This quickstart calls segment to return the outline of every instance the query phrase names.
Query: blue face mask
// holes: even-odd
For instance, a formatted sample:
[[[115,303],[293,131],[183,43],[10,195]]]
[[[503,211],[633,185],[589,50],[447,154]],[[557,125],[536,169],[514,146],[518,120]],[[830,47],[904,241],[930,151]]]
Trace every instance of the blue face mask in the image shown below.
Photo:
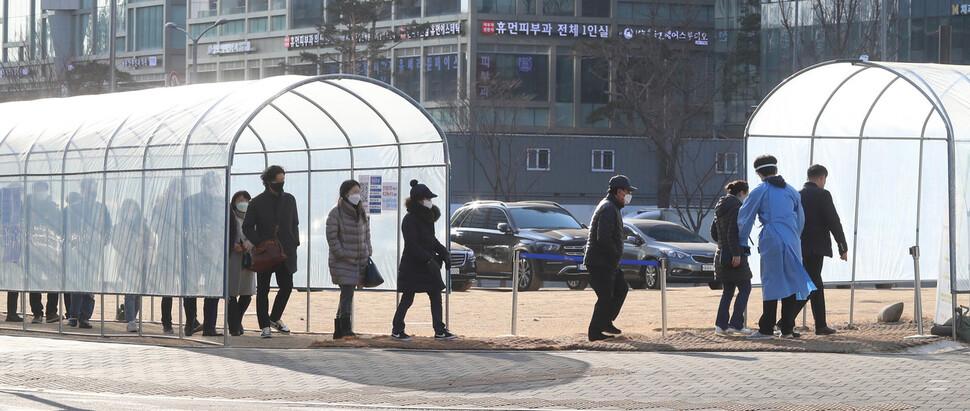
[[[249,203],[244,201],[245,202],[241,202],[236,205],[236,208],[239,212],[246,213]]]

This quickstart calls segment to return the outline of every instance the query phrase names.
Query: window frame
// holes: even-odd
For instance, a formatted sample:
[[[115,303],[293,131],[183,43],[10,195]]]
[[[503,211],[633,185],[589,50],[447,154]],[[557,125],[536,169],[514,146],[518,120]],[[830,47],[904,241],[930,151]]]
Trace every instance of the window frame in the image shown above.
[[[551,149],[546,148],[531,147],[527,149],[526,168],[527,171],[551,171]],[[540,165],[540,153],[546,152],[546,167],[542,168]],[[531,165],[533,162],[533,153],[535,156],[534,167]]]
[[[591,172],[615,172],[615,165],[616,159],[615,150],[609,149],[593,149],[591,152]],[[611,158],[611,168],[606,168],[603,166],[604,162],[604,155],[609,151]],[[598,156],[600,163],[600,168],[596,168],[596,162]]]
[[[715,170],[716,174],[729,175],[738,174],[739,165],[739,152],[728,151],[726,152],[719,152],[715,154]],[[729,170],[727,168],[727,159],[731,156],[733,156],[733,169]]]

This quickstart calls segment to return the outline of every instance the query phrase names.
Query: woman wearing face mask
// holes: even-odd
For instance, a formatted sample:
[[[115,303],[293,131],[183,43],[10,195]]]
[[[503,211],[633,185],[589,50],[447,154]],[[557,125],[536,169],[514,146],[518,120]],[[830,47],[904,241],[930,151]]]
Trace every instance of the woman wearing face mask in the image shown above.
[[[251,302],[252,297],[256,292],[255,274],[243,265],[243,258],[253,247],[252,243],[246,238],[242,231],[242,222],[245,217],[251,197],[247,191],[238,191],[233,196],[231,202],[230,227],[229,225],[230,240],[228,280],[228,324],[230,335],[239,336],[244,334],[242,323],[243,316]]]
[[[398,275],[398,291],[402,293],[400,301],[393,320],[392,339],[400,341],[411,341],[410,336],[405,333],[405,317],[414,299],[416,292],[427,293],[429,297],[435,335],[435,340],[450,340],[458,337],[449,332],[443,320],[441,291],[446,288],[440,274],[442,265],[450,267],[450,253],[436,238],[434,224],[441,216],[440,210],[431,202],[436,197],[426,185],[419,184],[417,180],[411,180],[410,197],[405,200],[407,214],[402,221],[402,231],[405,243]]]
[[[729,194],[720,199],[715,208],[715,215],[710,234],[717,243],[715,258],[715,279],[723,284],[723,289],[715,323],[715,334],[721,336],[742,334],[746,335],[752,332],[743,326],[745,310],[751,290],[752,273],[748,263],[749,248],[738,242],[738,212],[748,195],[749,186],[744,180],[738,180],[728,184],[725,188]],[[738,292],[734,305],[734,313],[729,317],[731,304],[736,288]]]
[[[337,204],[331,209],[326,224],[326,233],[329,246],[329,265],[332,282],[340,287],[340,299],[334,325],[333,339],[356,338],[352,324],[354,290],[362,282],[369,258],[372,254],[372,249],[369,224],[361,198],[361,187],[359,182],[351,179],[343,182],[340,187]]]

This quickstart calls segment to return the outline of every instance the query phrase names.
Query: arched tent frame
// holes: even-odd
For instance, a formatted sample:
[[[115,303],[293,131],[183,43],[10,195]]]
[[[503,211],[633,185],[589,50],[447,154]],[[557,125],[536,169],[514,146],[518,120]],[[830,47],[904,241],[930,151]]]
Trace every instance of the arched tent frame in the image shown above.
[[[344,179],[372,176],[374,190],[371,218],[375,261],[385,275],[384,289],[396,289],[396,265],[403,247],[400,228],[409,181],[414,177],[429,185],[447,204],[450,161],[444,132],[415,100],[378,81],[358,76],[338,75],[315,77],[283,76],[256,81],[211,84],[59,99],[0,104],[0,227],[3,231],[0,246],[0,290],[38,292],[80,292],[102,294],[102,325],[104,316],[103,294],[187,297],[227,297],[226,278],[229,211],[228,200],[235,190],[247,189],[254,196],[263,190],[258,176],[268,164],[281,164],[287,171],[286,190],[297,198],[300,222],[300,241],[295,288],[307,288],[307,333],[310,329],[310,289],[331,288],[325,227],[327,215],[337,199],[337,188]],[[110,218],[88,218],[96,214],[83,207],[72,209],[86,218],[61,218],[61,224],[39,235],[32,227],[32,187],[38,180],[49,184],[52,201],[65,208],[69,196],[82,191],[82,179],[89,193],[96,185],[97,201],[106,206]],[[126,199],[138,205],[155,244],[138,276],[125,269],[121,261],[135,254],[111,242],[113,237],[128,240],[136,230],[117,224]],[[96,235],[111,232],[101,243],[103,247],[71,243],[73,237]],[[438,229],[443,242],[450,238],[446,221]],[[199,223],[219,219],[217,223],[198,230]],[[72,257],[89,254],[98,258],[83,259]],[[164,260],[167,255],[181,255],[173,261]],[[109,231],[102,223],[117,225]],[[56,112],[56,119],[44,117]]]
[[[970,191],[970,67],[963,66],[857,61],[830,61],[800,71],[779,84],[757,108],[748,123],[745,134],[746,170],[751,184],[760,184],[750,163],[757,154],[770,153],[779,158],[779,172],[798,188],[810,164],[821,163],[829,169],[830,178],[826,188],[830,190],[847,236],[851,264],[834,261],[826,263],[823,278],[828,282],[848,282],[852,287],[850,325],[853,317],[855,284],[866,282],[912,281],[914,266],[907,250],[912,246],[921,247],[920,269],[923,279],[938,279],[939,293],[936,322],[950,318],[957,295],[970,293],[970,228],[967,211]]]

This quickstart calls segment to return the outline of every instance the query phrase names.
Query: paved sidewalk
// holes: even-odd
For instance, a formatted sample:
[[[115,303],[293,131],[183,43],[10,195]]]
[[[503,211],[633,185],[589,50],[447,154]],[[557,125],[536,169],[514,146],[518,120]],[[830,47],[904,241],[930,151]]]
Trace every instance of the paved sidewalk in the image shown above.
[[[970,352],[960,346],[946,353],[916,355],[912,354],[726,353],[639,353],[567,351],[557,352],[468,352],[347,349],[283,350],[277,349],[168,347],[18,336],[0,336],[0,405],[42,409],[82,408],[140,409],[162,407],[176,409],[218,409],[243,406],[247,409],[273,409],[305,406],[339,408],[349,405],[434,408],[467,407],[605,409],[720,409],[743,410],[778,409],[970,409],[965,384],[970,378]],[[120,394],[131,399],[130,406],[117,406]]]

